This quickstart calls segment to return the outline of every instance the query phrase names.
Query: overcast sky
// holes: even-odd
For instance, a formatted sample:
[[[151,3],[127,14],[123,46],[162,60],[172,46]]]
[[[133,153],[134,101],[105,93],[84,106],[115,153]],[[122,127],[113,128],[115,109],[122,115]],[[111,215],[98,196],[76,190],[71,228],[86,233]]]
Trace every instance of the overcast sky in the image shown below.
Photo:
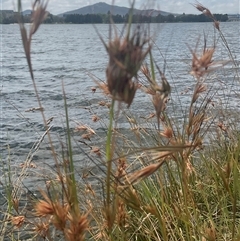
[[[175,13],[189,13],[198,14],[199,12],[195,10],[191,3],[195,3],[195,0],[155,0],[150,1],[144,0],[136,0],[136,5],[135,3],[136,8],[142,9],[148,8],[153,8],[158,9],[164,11]],[[74,10],[85,6],[94,4],[100,2],[105,2],[112,5],[113,0],[49,0],[48,11],[54,14],[57,14],[72,10]],[[199,0],[200,3],[211,10],[211,12],[216,13],[240,13],[240,0]],[[16,9],[17,0],[0,0],[1,5],[1,9]],[[129,7],[129,0],[115,0],[114,4],[118,6],[122,6]],[[31,9],[31,3],[34,0],[22,0],[23,8],[24,10]]]

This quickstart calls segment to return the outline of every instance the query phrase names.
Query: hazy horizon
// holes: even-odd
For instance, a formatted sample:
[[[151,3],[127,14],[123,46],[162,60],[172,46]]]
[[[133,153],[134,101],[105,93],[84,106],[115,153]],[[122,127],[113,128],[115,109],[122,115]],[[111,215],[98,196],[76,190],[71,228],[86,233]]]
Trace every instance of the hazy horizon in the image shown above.
[[[135,8],[140,9],[152,8],[163,11],[168,12],[179,14],[185,13],[186,14],[199,14],[199,12],[191,5],[197,2],[195,1],[179,1],[175,0],[147,1],[147,3],[143,0],[136,0]],[[110,0],[92,0],[88,1],[82,0],[62,0],[60,5],[58,0],[50,0],[48,6],[48,11],[55,15],[74,10],[87,6],[101,2],[104,2],[108,4],[113,4],[117,6],[124,7],[129,7],[129,0],[118,0],[114,1]],[[226,3],[225,0],[203,0],[198,2],[202,3],[201,4],[210,9],[213,13],[228,14],[236,14],[240,12],[240,5],[239,0],[234,0],[230,3]],[[14,5],[12,0],[1,0],[1,10],[17,10],[17,0]],[[31,1],[27,0],[22,0],[23,10],[31,9]]]

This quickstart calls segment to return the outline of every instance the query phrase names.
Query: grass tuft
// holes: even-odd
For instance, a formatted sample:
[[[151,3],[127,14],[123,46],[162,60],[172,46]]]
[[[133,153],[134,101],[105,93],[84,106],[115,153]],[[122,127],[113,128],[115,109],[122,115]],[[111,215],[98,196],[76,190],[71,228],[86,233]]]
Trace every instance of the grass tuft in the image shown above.
[[[28,111],[40,110],[45,128],[43,134],[33,147],[26,161],[21,164],[21,173],[16,177],[9,157],[7,167],[3,172],[5,202],[1,217],[0,240],[65,240],[69,241],[96,240],[148,240],[191,241],[240,240],[240,134],[237,125],[232,125],[230,115],[227,123],[222,114],[226,106],[214,106],[215,92],[211,83],[215,71],[223,69],[226,64],[232,64],[237,77],[239,75],[236,62],[221,30],[221,26],[209,9],[197,2],[193,6],[212,20],[229,56],[229,61],[213,61],[217,45],[208,47],[204,36],[203,51],[198,51],[199,42],[194,50],[189,47],[191,56],[190,73],[195,82],[187,107],[180,106],[184,113],[180,121],[172,111],[181,105],[181,95],[177,96],[179,103],[175,103],[171,94],[174,90],[171,86],[175,79],[169,80],[166,73],[158,65],[153,55],[153,41],[148,26],[131,24],[135,1],[131,1],[128,24],[123,28],[122,35],[118,35],[118,30],[112,21],[110,25],[108,44],[98,34],[110,59],[106,68],[106,81],[95,81],[98,87],[91,87],[89,91],[93,95],[101,88],[104,99],[96,104],[104,111],[108,113],[108,123],[104,122],[99,114],[89,107],[92,124],[100,123],[104,130],[102,137],[91,125],[75,121],[76,127],[71,129],[67,94],[62,83],[63,101],[63,108],[65,112],[65,140],[59,140],[61,152],[56,149],[53,143],[50,123],[52,119],[46,119],[34,75],[31,59],[31,45],[32,37],[39,28],[46,15],[48,1],[36,0],[33,4],[32,23],[28,32],[21,18],[21,0],[18,0],[19,22],[23,45],[37,101],[39,106]],[[55,166],[49,167],[51,175],[44,175],[45,186],[35,195],[23,185],[28,169],[37,167],[32,161],[34,153],[40,149],[46,135]],[[137,90],[150,98],[149,114],[141,119],[131,113]],[[81,153],[91,163],[91,167],[78,171],[75,165],[76,161],[75,151]],[[117,125],[124,119],[128,125],[127,131]],[[74,142],[74,135],[79,135],[80,140]]]

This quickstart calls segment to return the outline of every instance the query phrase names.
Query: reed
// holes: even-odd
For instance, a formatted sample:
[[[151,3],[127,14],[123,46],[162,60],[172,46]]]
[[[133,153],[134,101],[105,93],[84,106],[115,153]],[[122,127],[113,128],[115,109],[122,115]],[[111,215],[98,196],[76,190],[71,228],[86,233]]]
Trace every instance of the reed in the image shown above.
[[[51,127],[45,117],[33,72],[30,49],[32,37],[36,32],[46,15],[47,1],[36,0],[33,4],[32,24],[28,33],[26,28],[19,15],[19,24],[25,53],[39,108],[42,114],[45,131],[32,150],[28,159],[23,163],[21,176],[15,179],[10,164],[3,174],[6,197],[6,203],[0,230],[1,240],[22,240],[22,236],[30,240],[66,240],[70,241],[85,240],[190,240],[212,241],[217,240],[240,240],[240,184],[240,170],[239,166],[240,148],[240,137],[238,129],[226,122],[220,121],[221,117],[214,115],[214,95],[206,82],[214,71],[228,64],[236,64],[222,32],[220,23],[216,21],[210,10],[197,2],[193,5],[212,20],[230,56],[230,60],[222,61],[213,60],[217,45],[207,47],[207,41],[204,37],[202,52],[198,50],[199,42],[194,50],[189,47],[192,58],[190,73],[196,81],[188,107],[186,107],[183,119],[179,122],[169,110],[174,103],[171,99],[171,82],[155,61],[152,49],[154,42],[145,25],[132,25],[131,12],[127,23],[120,36],[114,22],[110,24],[109,42],[105,43],[99,34],[110,60],[106,68],[106,81],[95,81],[97,85],[89,90],[93,94],[101,89],[104,100],[97,104],[107,111],[109,123],[104,125],[106,130],[104,138],[106,144],[102,148],[96,140],[97,132],[91,125],[77,122],[73,132],[70,127],[70,117],[68,113],[68,105],[63,83],[62,88],[64,104],[66,133],[64,141],[59,141],[63,151],[58,154],[51,137]],[[55,165],[52,171],[54,177],[45,177],[45,187],[39,190],[39,196],[29,195],[25,196],[21,190],[29,168],[33,168],[31,154],[39,149],[46,135]],[[132,115],[129,108],[135,100],[136,91],[141,91],[150,97],[152,105],[151,114],[145,118],[145,124],[141,124],[136,116]],[[80,179],[74,164],[73,139],[74,132],[82,138],[77,144],[78,148],[94,165],[100,176],[92,170],[82,171]],[[117,127],[120,114],[129,122],[129,130],[125,133]],[[89,109],[93,123],[102,121],[93,109]],[[18,0],[19,14],[21,10],[21,1]],[[100,185],[90,181],[94,178]],[[134,0],[130,7],[133,12]]]

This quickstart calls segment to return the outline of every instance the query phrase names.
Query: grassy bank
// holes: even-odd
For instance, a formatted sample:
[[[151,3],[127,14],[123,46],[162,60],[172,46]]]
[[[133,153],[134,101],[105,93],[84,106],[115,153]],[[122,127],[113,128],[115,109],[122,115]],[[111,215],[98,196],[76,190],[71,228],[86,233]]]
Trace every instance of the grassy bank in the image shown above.
[[[17,177],[12,174],[10,160],[3,160],[2,184],[5,199],[2,206],[0,233],[0,240],[66,240],[70,241],[85,240],[199,240],[240,240],[240,171],[239,167],[240,151],[240,135],[237,124],[239,111],[226,113],[227,106],[216,107],[210,79],[214,80],[214,73],[228,65],[232,66],[236,82],[239,80],[238,66],[233,57],[230,49],[221,30],[221,25],[210,11],[199,3],[193,4],[196,8],[213,21],[213,28],[228,54],[230,59],[218,61],[213,59],[217,46],[207,46],[206,38],[198,42],[196,49],[189,48],[192,58],[190,74],[194,77],[195,81],[188,107],[184,111],[183,120],[176,119],[176,115],[168,110],[177,109],[176,102],[171,99],[171,87],[163,69],[160,68],[154,58],[152,49],[154,42],[147,25],[132,25],[131,12],[129,16],[128,25],[124,26],[123,35],[119,36],[114,24],[110,25],[109,42],[105,42],[99,34],[110,60],[106,69],[106,81],[95,80],[96,86],[89,91],[101,91],[105,101],[98,103],[108,112],[108,124],[103,136],[104,148],[94,142],[97,131],[86,123],[76,125],[74,131],[70,125],[71,117],[68,113],[67,93],[62,82],[63,106],[65,113],[65,136],[63,140],[59,140],[62,151],[57,152],[51,133],[51,126],[45,115],[34,74],[31,59],[31,40],[46,15],[47,1],[35,1],[33,7],[32,26],[27,30],[19,14],[19,22],[23,45],[36,98],[45,128],[41,137],[36,143],[33,149],[39,151],[43,139],[48,142],[51,157],[55,164],[54,168],[49,167],[51,175],[43,175],[45,185],[40,189],[37,196],[33,195],[23,183],[33,165],[31,155],[23,164],[21,173]],[[129,110],[136,99],[135,95],[138,90],[151,98],[152,114],[145,118],[145,124],[140,123],[136,116],[131,115]],[[76,147],[92,164],[93,168],[79,172],[75,166],[74,151]],[[129,129],[124,132],[118,126],[120,116],[128,121]],[[102,122],[93,110],[92,122]],[[82,139],[75,144],[73,136],[80,133]],[[22,12],[20,0],[18,4],[19,12]],[[134,7],[133,1],[130,9]]]

